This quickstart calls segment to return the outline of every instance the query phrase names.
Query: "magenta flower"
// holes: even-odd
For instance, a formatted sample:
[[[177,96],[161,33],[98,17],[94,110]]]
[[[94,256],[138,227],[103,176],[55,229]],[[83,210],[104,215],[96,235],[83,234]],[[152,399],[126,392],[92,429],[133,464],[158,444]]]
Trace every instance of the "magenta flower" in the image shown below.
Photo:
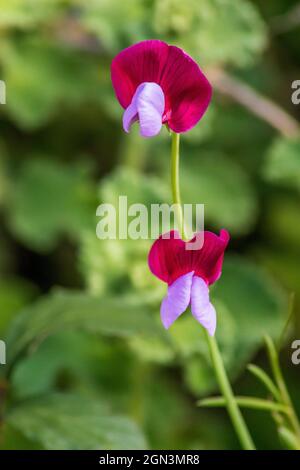
[[[111,70],[112,83],[118,100],[125,111],[123,117],[123,128],[128,133],[131,126],[135,121],[139,121],[141,135],[145,137],[152,137],[159,133],[163,124],[168,124],[169,128],[178,134],[187,131],[196,125],[205,112],[211,99],[212,89],[210,84],[194,60],[181,49],[158,40],[147,40],[136,44],[120,52],[112,61]]]
[[[216,328],[216,312],[209,299],[209,286],[218,280],[221,275],[224,253],[230,238],[227,230],[221,230],[220,236],[208,231],[204,231],[204,241],[202,249],[186,250],[186,242],[179,238],[178,232],[172,231],[163,235],[153,244],[149,253],[148,261],[151,272],[162,281],[168,283],[168,292],[161,305],[161,319],[164,326],[167,330],[172,324],[187,308],[191,303],[191,311],[196,320],[213,336]],[[195,240],[196,235],[191,241]]]

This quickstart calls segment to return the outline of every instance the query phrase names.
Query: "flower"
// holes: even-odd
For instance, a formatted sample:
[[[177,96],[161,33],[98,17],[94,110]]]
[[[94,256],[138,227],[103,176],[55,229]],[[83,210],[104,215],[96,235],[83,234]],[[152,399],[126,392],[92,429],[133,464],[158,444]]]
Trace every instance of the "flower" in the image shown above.
[[[163,124],[168,124],[169,128],[177,133],[182,133],[194,127],[204,114],[211,100],[212,89],[210,84],[194,60],[181,49],[159,40],[146,40],[131,46],[120,52],[113,60],[111,66],[111,76],[114,89],[118,100],[125,111],[123,117],[123,128],[128,133],[131,126],[135,121],[139,121],[141,135],[145,137],[152,137],[159,133]]]
[[[209,286],[218,280],[221,275],[224,253],[230,238],[227,230],[221,230],[220,236],[208,231],[201,232],[204,237],[202,248],[193,250],[187,249],[187,244],[195,241],[198,234],[189,242],[182,241],[177,231],[172,231],[161,236],[155,241],[150,250],[148,260],[149,268],[153,274],[168,285],[168,292],[161,305],[161,319],[164,326],[167,330],[172,324],[187,308],[191,303],[191,313],[213,337],[216,327],[216,312],[209,299]]]

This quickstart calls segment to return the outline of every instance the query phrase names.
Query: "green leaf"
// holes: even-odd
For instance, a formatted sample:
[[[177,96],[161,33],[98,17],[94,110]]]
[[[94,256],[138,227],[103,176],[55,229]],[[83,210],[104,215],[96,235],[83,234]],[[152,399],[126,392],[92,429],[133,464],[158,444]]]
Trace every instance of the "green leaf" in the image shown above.
[[[290,188],[292,187],[298,190],[300,189],[300,138],[278,138],[272,145],[268,152],[263,170],[263,174],[268,181]]]
[[[10,381],[11,388],[14,393],[14,401],[24,400],[24,398],[42,396],[57,389],[57,385],[62,377],[64,381],[74,384],[80,383],[89,384],[97,377],[99,368],[103,369],[103,364],[104,360],[101,353],[104,348],[103,344],[107,344],[107,339],[96,336],[92,337],[89,333],[78,331],[62,331],[45,339],[37,351],[33,354],[19,361],[13,371]],[[123,357],[123,368],[125,362]],[[108,362],[107,357],[104,363]],[[39,373],[42,369],[43,373]]]
[[[129,344],[132,349],[139,358],[143,360],[159,364],[167,364],[173,361],[175,356],[174,348],[171,342],[172,341],[168,341],[168,337],[162,339],[161,335],[157,336],[149,337],[134,336],[129,340]]]
[[[1,140],[0,145],[0,205],[2,206],[7,196],[8,190],[8,184],[7,165],[7,161],[8,159],[6,149],[4,145],[3,145]]]
[[[35,129],[45,124],[64,107],[68,106],[72,109],[85,102],[100,102],[99,90],[99,81],[97,64],[84,54],[79,54],[67,48],[59,47],[59,43],[52,43],[39,36],[22,37],[22,41],[14,40],[4,40],[0,53],[0,58],[3,69],[3,76],[9,87],[9,97],[5,109],[19,126],[25,129]]]
[[[119,198],[120,195],[127,195],[128,205],[138,203],[144,204],[148,207],[152,204],[164,203],[170,200],[170,193],[169,186],[167,182],[153,175],[146,175],[132,168],[122,166],[117,168],[114,172],[104,179],[101,182],[99,186],[99,195],[102,202],[114,204],[118,208]]]
[[[255,193],[249,180],[246,174],[238,165],[228,158],[215,154],[205,153],[201,158],[190,161],[184,160],[181,177],[182,195],[183,202],[193,204],[197,203],[205,205],[205,222],[216,227],[225,227],[233,234],[238,235],[248,233],[252,228],[257,216],[257,202]]]
[[[81,8],[81,22],[85,29],[99,38],[106,48],[116,52],[124,46],[124,37],[126,37],[128,44],[134,43],[144,39],[143,29],[144,21],[147,21],[145,4],[139,0],[134,0],[121,2],[118,0],[91,0],[87,2],[84,0],[76,0]]]
[[[87,169],[84,165],[73,165],[72,167],[58,163],[53,160],[39,159],[35,158],[26,161],[15,183],[15,187],[10,202],[10,225],[12,230],[21,241],[30,247],[39,251],[45,251],[53,248],[61,235],[66,234],[75,241],[83,229],[92,225],[95,220],[93,216],[95,208],[93,204],[93,189]]]
[[[297,253],[300,249],[300,220],[298,216],[300,209],[300,202],[298,194],[289,192],[288,194],[278,190],[277,194],[273,194],[267,201],[266,215],[262,229],[269,249],[275,247],[274,254],[278,256],[282,251],[283,249],[291,253],[293,252]],[[280,253],[278,253],[278,247],[280,247]]]
[[[212,293],[212,297],[223,301],[235,320],[239,334],[237,339],[237,345],[240,349],[241,354],[248,345],[254,347],[261,343],[262,337],[266,332],[273,337],[279,336],[283,326],[287,309],[287,297],[281,288],[270,277],[267,272],[255,265],[239,257],[228,257],[225,261],[221,280],[216,285]]]
[[[59,7],[65,3],[61,0],[0,0],[0,8],[1,12],[0,23],[1,27],[7,28],[15,27],[25,29],[30,28],[41,22],[48,22],[54,19],[59,11]]]
[[[193,57],[201,57],[202,61],[212,64],[225,62],[241,66],[246,66],[252,63],[263,50],[266,44],[266,27],[256,7],[247,0],[242,0],[238,2],[234,0],[204,0],[200,2],[196,0],[188,0],[184,2],[177,0],[163,0],[155,4],[154,27],[157,33],[166,35],[168,40],[175,39],[179,46],[184,47]]]
[[[0,320],[0,338],[2,337],[4,332],[8,326],[10,322],[18,311],[32,299],[35,293],[35,289],[33,285],[23,279],[17,278],[7,278],[5,279],[0,279],[0,313],[1,311]]]
[[[25,402],[9,411],[6,417],[7,422],[12,426],[23,433],[26,437],[36,442],[40,442],[45,449],[56,450],[74,450],[145,449],[147,445],[144,436],[134,423],[126,417],[112,414],[102,402],[94,398],[72,395],[54,394],[38,399]]]
[[[93,296],[83,293],[72,291],[58,290],[29,306],[18,316],[8,332],[6,343],[8,356],[7,361],[9,366],[15,361],[17,357],[25,351],[31,352],[47,337],[60,331],[77,329],[109,336],[116,336],[124,338],[129,338],[134,335],[151,336],[162,334],[162,330],[157,325],[149,310],[144,304],[125,297],[106,298]]]
[[[101,181],[99,187],[99,196],[102,203],[111,203],[116,210],[116,239],[97,239],[94,230],[85,231],[81,237],[80,254],[80,267],[90,291],[97,294],[107,291],[114,292],[126,291],[130,288],[134,291],[141,291],[146,295],[151,294],[153,300],[160,300],[165,290],[163,284],[156,279],[150,272],[146,262],[147,256],[152,242],[148,239],[133,240],[128,238],[123,240],[118,239],[119,201],[119,196],[127,196],[127,206],[124,211],[133,203],[143,204],[148,208],[149,235],[150,237],[150,205],[162,203],[169,199],[170,193],[166,183],[156,177],[144,175],[133,169],[119,167],[116,171]],[[129,225],[132,218],[128,216],[127,220]],[[156,233],[160,233],[159,226]]]

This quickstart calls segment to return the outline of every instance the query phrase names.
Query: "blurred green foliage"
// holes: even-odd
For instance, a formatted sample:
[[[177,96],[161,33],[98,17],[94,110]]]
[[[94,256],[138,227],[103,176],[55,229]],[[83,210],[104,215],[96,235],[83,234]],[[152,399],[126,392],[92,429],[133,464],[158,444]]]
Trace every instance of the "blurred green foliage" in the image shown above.
[[[110,81],[110,61],[119,50],[141,39],[158,38],[182,46],[206,71],[222,67],[294,114],[300,111],[290,103],[290,80],[299,79],[300,57],[296,31],[274,32],[279,17],[297,2],[287,1],[213,0],[0,0],[0,78],[7,83],[7,105],[0,105],[0,197],[1,217],[0,240],[0,337],[7,340],[7,367],[0,367],[0,387],[9,382],[0,443],[1,448],[95,449],[100,448],[238,448],[225,412],[195,408],[196,399],[218,391],[201,328],[187,312],[167,333],[160,327],[159,306],[166,288],[148,272],[147,256],[151,240],[101,240],[96,238],[96,208],[102,201],[117,205],[119,195],[128,195],[128,203],[170,203],[169,174],[169,136],[165,129],[157,139],[142,140],[135,129],[127,136],[121,129],[122,111],[114,96]],[[217,336],[228,372],[238,391],[256,390],[253,382],[244,373],[245,365],[260,352],[264,333],[279,338],[287,313],[287,292],[296,291],[294,338],[299,333],[300,177],[300,138],[285,138],[242,107],[215,90],[213,103],[204,119],[189,134],[182,136],[181,183],[184,202],[205,203],[206,227],[217,231],[225,226],[232,236],[222,278],[211,292],[218,314]],[[280,447],[266,415],[247,411],[251,431],[260,448]],[[299,375],[293,373],[288,344],[284,358],[292,390],[299,388]],[[295,396],[296,406],[300,410],[299,397]]]

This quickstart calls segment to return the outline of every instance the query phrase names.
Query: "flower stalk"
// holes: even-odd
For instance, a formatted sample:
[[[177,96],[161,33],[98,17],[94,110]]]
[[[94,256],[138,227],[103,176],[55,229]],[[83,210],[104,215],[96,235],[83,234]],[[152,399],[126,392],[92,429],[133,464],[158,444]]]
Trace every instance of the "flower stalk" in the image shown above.
[[[297,448],[300,449],[300,426],[297,415],[296,413],[286,385],[284,379],[281,369],[277,352],[274,344],[272,340],[269,336],[265,336],[265,341],[269,358],[270,363],[275,381],[277,386],[280,393],[281,401],[282,404],[286,405],[289,409],[288,419],[290,427],[294,434],[297,444]]]
[[[211,357],[214,370],[223,396],[226,403],[227,410],[241,445],[244,450],[255,450],[255,447],[242,415],[236,401],[229,381],[226,372],[220,352],[216,340],[214,336],[210,336],[205,328],[205,334]],[[177,221],[182,238],[185,238],[184,220],[183,215],[180,195],[179,172],[179,167],[180,153],[179,154],[180,134],[172,132],[171,159],[171,182],[173,203],[176,204],[177,216]]]
[[[183,240],[186,238],[183,216],[180,193],[179,168],[180,152],[179,154],[180,140],[180,134],[171,132],[172,139],[171,148],[171,179],[172,197],[172,201],[175,205],[177,226]]]

